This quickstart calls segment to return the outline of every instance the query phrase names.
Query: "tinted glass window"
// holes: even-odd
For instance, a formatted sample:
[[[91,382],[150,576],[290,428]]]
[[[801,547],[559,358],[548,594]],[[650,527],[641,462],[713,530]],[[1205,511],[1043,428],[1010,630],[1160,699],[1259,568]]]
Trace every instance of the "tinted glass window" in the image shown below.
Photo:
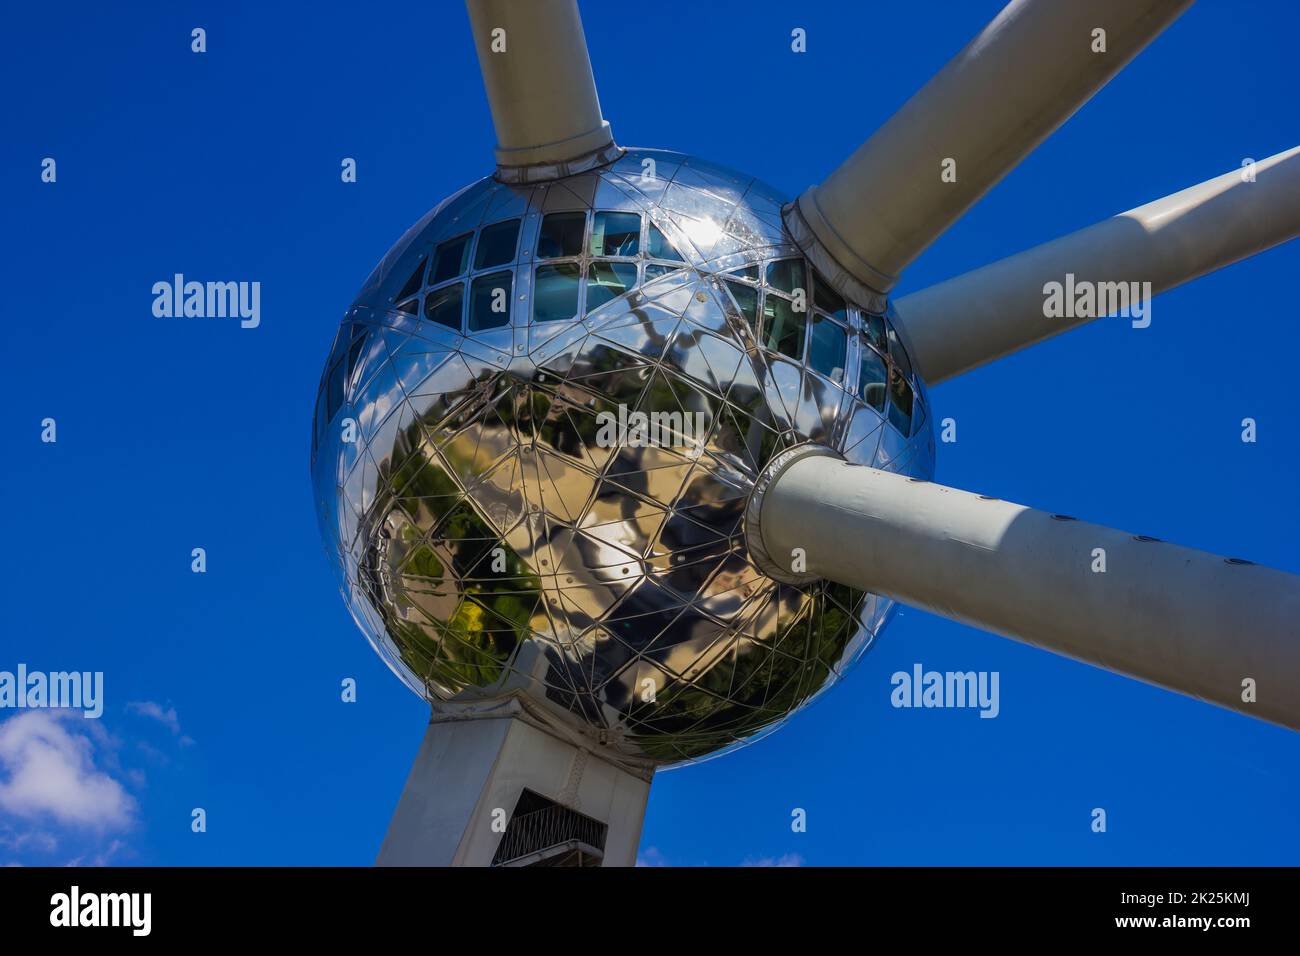
[[[429,294],[425,299],[424,314],[426,319],[456,330],[460,332],[462,325],[461,320],[463,289],[463,284],[457,284]]]
[[[758,266],[754,265],[750,265],[745,267],[727,272],[726,275],[757,282],[759,278]]]
[[[883,358],[870,348],[863,348],[859,366],[859,374],[858,393],[862,400],[879,411],[883,411],[885,406],[887,377],[886,364]]]
[[[885,323],[882,315],[864,314],[864,324],[869,340],[880,352],[885,353],[887,349],[887,341],[885,331]]]
[[[912,389],[906,379],[897,367],[893,366],[890,370],[889,382],[890,404],[888,415],[889,422],[905,436],[910,435],[913,399]]]
[[[368,328],[353,342],[348,352],[347,359],[346,376],[350,379],[369,337]]]
[[[399,292],[396,297],[396,301],[401,301],[413,295],[419,291],[422,286],[423,272],[426,260],[422,258],[412,274]]]
[[[597,212],[594,217],[591,245],[591,254],[598,256],[636,256],[639,250],[639,245],[641,218],[639,214],[631,213]]]
[[[926,419],[927,412],[925,403],[921,400],[913,392],[913,399],[912,430],[914,434],[919,432],[924,424]]]
[[[322,438],[327,424],[326,388],[322,387],[318,392],[314,419],[313,442],[313,455]]]
[[[577,315],[580,284],[580,266],[574,262],[549,266],[537,267],[534,294],[534,317],[537,322],[571,319]]]
[[[791,301],[778,297],[769,295],[764,297],[764,320],[763,339],[766,347],[797,360],[802,360],[804,332],[806,323],[806,314],[794,311]]]
[[[757,289],[737,282],[728,281],[726,284],[740,310],[753,330],[757,333],[757,316],[758,294]]]
[[[887,331],[888,345],[888,353],[894,363],[900,367],[905,375],[910,376],[912,372],[910,360],[901,343],[892,325]]]
[[[474,259],[474,269],[478,269],[494,267],[512,262],[515,256],[520,220],[513,219],[486,227],[480,232]]]
[[[335,336],[329,355],[330,362],[339,357],[356,335],[357,331],[356,326],[350,323],[341,324]]]
[[[817,308],[847,323],[847,309],[845,301],[820,275],[815,275],[814,303]]]
[[[678,261],[682,261],[682,257],[658,228],[651,223],[648,227],[648,235],[649,255],[654,258]]]
[[[506,271],[481,276],[475,279],[471,285],[469,317],[469,331],[473,332],[501,327],[509,324],[513,273]]]
[[[829,318],[817,314],[814,319],[810,340],[809,355],[809,365],[816,371],[837,383],[843,384],[847,349],[847,331]]]
[[[344,397],[344,386],[346,371],[345,364],[340,360],[331,370],[328,385],[329,392],[328,399],[327,420],[332,420],[342,405]]]
[[[543,219],[539,234],[537,252],[538,258],[552,258],[576,256],[581,254],[586,217],[585,212],[563,212],[546,215]]]
[[[787,259],[774,261],[768,264],[766,272],[766,281],[769,286],[793,295],[795,289],[807,289],[804,271],[804,264],[802,259]]]
[[[637,274],[636,266],[632,263],[606,262],[591,262],[587,286],[586,308],[588,313],[619,296],[635,286]]]
[[[464,274],[468,266],[468,257],[472,233],[443,242],[437,247],[430,272],[429,283],[434,285]]]

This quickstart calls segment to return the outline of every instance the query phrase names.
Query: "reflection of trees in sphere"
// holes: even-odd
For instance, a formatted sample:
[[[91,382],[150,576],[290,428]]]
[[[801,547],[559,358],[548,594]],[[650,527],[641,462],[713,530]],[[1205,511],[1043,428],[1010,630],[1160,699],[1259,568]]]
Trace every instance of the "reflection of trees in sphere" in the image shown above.
[[[781,226],[779,195],[749,177],[671,152],[631,151],[610,167],[543,185],[518,187],[484,179],[447,200],[409,231],[376,268],[340,327],[317,400],[312,471],[321,528],[353,616],[398,677],[433,702],[518,695],[531,714],[563,730],[589,733],[620,758],[665,764],[703,757],[770,729],[834,680],[871,643],[891,609],[886,599],[825,582],[793,587],[765,576],[747,553],[742,520],[747,497],[763,465],[782,448],[810,440],[838,449],[849,460],[928,479],[935,446],[924,393],[889,319],[848,305],[812,271]],[[653,413],[656,430],[637,427]]]

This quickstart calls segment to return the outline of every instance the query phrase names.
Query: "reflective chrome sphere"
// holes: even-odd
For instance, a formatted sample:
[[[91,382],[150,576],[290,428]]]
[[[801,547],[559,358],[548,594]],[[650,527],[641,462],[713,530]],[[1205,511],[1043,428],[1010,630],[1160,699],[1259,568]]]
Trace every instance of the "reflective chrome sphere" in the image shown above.
[[[547,184],[512,187],[486,178],[447,199],[406,233],[375,269],[342,322],[319,388],[311,468],[321,529],[352,615],[395,673],[430,702],[519,696],[531,714],[568,734],[589,734],[614,757],[663,765],[706,757],[768,731],[834,681],[871,643],[892,610],[885,599],[826,582],[794,587],[763,575],[748,552],[741,520],[754,480],[775,452],[808,440],[830,446],[854,462],[929,479],[935,447],[924,392],[890,320],[849,304],[815,274],[781,226],[781,196],[750,177],[675,153],[643,149],[598,170]]]

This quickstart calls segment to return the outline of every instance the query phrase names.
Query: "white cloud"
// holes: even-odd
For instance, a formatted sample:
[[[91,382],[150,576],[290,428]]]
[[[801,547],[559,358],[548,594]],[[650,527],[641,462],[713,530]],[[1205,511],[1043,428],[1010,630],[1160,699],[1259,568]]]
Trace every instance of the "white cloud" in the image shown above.
[[[47,816],[61,823],[101,830],[126,828],[133,822],[137,804],[121,783],[95,766],[95,743],[80,725],[87,723],[74,711],[30,710],[0,723],[0,810],[27,820]]]
[[[38,830],[27,831],[20,833],[6,827],[4,831],[0,833],[0,846],[15,852],[32,851],[49,854],[58,849],[58,840],[53,834]]]
[[[636,861],[636,866],[641,867],[662,867],[668,865],[663,855],[657,848],[652,846],[647,848],[644,852],[638,853]]]
[[[740,866],[751,867],[802,867],[805,862],[801,855],[796,853],[790,853],[778,857],[748,858]]]
[[[67,862],[65,866],[72,867],[87,866],[102,867],[110,865],[111,858],[125,847],[121,840],[113,840],[107,848],[88,856],[80,856]]]
[[[170,706],[166,707],[154,701],[132,701],[127,703],[126,707],[128,711],[156,721],[164,725],[177,738],[182,746],[188,746],[194,743],[193,739],[186,735],[182,734],[176,710]]]

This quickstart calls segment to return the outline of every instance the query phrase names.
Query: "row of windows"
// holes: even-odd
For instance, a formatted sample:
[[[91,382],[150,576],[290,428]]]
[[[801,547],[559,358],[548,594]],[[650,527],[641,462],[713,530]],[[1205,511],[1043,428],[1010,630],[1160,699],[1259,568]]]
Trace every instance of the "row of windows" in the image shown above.
[[[313,435],[313,456],[327,425],[334,417],[343,404],[346,384],[351,378],[369,337],[369,328],[359,323],[346,323],[341,325],[332,354],[333,361],[322,380],[315,413],[315,427]]]
[[[541,260],[586,257],[639,258],[643,247],[641,214],[600,211],[589,214],[581,211],[548,214],[543,219],[538,233],[536,259]],[[477,234],[467,233],[441,243],[427,261],[423,257],[393,300],[403,306],[424,287],[435,287],[465,275],[512,264],[515,260],[521,220],[513,219],[487,226]],[[644,247],[649,258],[681,263],[683,258],[653,223],[645,223]]]
[[[643,264],[644,283],[681,266],[685,261],[660,230],[637,213],[577,211],[544,215],[538,234],[536,256],[541,261],[559,260],[536,269],[533,319],[540,322],[575,318],[580,312],[579,300],[584,290],[588,313],[638,285],[638,260],[645,258],[662,260]],[[482,272],[515,262],[521,220],[513,219],[487,226],[477,234],[467,233],[441,243],[427,259],[422,259],[395,298],[399,310],[414,315],[421,314],[420,289],[430,289],[423,299],[423,317],[458,331],[479,332],[508,325],[514,271]],[[463,277],[469,272],[468,292]]]
[[[580,296],[585,290],[585,311],[590,312],[638,286],[638,263],[609,260],[593,260],[585,264],[575,261],[537,267],[534,274],[533,321],[542,322],[574,319],[581,313]],[[423,316],[428,320],[458,331],[479,332],[509,325],[514,271],[500,271],[477,276],[468,283],[468,300],[465,281],[457,281],[432,290],[424,298]],[[673,270],[673,266],[648,262],[643,265],[645,283]]]
[[[578,261],[539,266],[535,269],[533,322],[545,322],[571,319],[582,313],[589,313],[638,286],[638,263],[606,260],[593,260],[585,264]],[[647,283],[679,267],[663,263],[646,262],[641,267],[643,274],[640,284]],[[585,304],[580,306],[580,298],[585,292]]]
[[[572,211],[544,215],[537,234],[532,311],[532,322],[569,320],[592,311],[638,286],[684,265],[684,260],[659,228],[636,212]],[[723,275],[724,284],[761,346],[792,359],[843,388],[846,384],[851,319],[847,302],[799,256],[740,267]],[[398,309],[461,332],[475,333],[509,325],[515,275],[512,266],[516,258],[522,219],[511,219],[442,242],[429,257],[423,257],[396,297]],[[914,401],[910,362],[895,333],[882,316],[862,312],[856,393],[862,400],[884,414],[904,434],[910,434]]]
[[[844,388],[850,336],[848,304],[823,278],[808,276],[808,269],[802,257],[769,261],[763,270],[753,264],[724,274],[724,285],[760,344],[768,350],[807,364],[808,368]],[[882,315],[863,313],[859,339],[861,343],[856,393],[860,399],[882,413],[904,435],[912,434],[914,394],[910,381],[911,364],[895,332]]]

